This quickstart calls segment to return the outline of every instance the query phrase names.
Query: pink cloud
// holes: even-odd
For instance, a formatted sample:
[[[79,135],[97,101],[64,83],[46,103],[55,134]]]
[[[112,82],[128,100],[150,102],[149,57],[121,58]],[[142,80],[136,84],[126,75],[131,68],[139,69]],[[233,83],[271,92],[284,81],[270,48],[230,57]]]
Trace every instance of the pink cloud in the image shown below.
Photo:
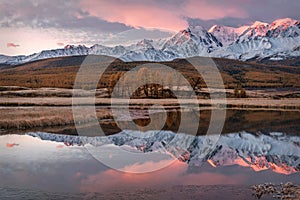
[[[57,42],[57,45],[60,46],[65,46],[64,43],[60,42]]]
[[[165,10],[160,8],[156,5],[149,5],[143,1],[131,3],[129,2],[123,3],[115,1],[102,1],[104,0],[96,1],[92,1],[88,0],[82,2],[82,8],[93,16],[96,16],[102,19],[106,20],[110,22],[118,22],[123,23],[130,26],[139,27],[156,27],[177,30],[185,26],[187,23],[183,20],[175,20],[178,19],[177,13],[173,12],[169,12]]]
[[[158,1],[135,1],[123,3],[119,0],[113,0],[109,1],[101,0],[96,1],[90,0],[86,0],[81,2],[82,9],[92,15],[111,22],[120,22],[130,26],[139,27],[146,27],[150,28],[153,27],[169,29],[177,31],[186,27],[187,26],[186,17],[206,19],[216,19],[226,17],[245,17],[246,13],[238,6],[239,4],[234,5],[233,3],[228,6],[225,4],[216,4],[206,0],[202,1],[192,0],[187,1],[178,5],[170,3],[168,4],[164,4]]]
[[[56,148],[59,149],[60,149],[64,147],[64,145],[57,145]]]
[[[19,146],[19,144],[13,143],[7,143],[6,146],[7,148],[11,148],[15,146]]]
[[[20,46],[21,45],[17,44],[10,42],[11,43],[7,43],[7,45],[8,49],[10,47],[15,47],[13,48],[20,47]]]
[[[125,173],[110,169],[95,175],[91,175],[82,180],[81,183],[80,190],[84,192],[93,192],[106,191],[112,188],[135,188],[152,186],[167,185],[173,184],[176,185],[199,185],[236,184],[240,184],[245,181],[244,177],[240,175],[231,175],[229,176],[221,174],[208,172],[194,173],[187,173],[188,168],[187,164],[176,160],[173,164],[163,169],[153,172],[149,173],[135,174],[129,173]],[[146,163],[142,165],[146,168],[153,165],[153,163]],[[136,170],[136,165],[131,166]]]

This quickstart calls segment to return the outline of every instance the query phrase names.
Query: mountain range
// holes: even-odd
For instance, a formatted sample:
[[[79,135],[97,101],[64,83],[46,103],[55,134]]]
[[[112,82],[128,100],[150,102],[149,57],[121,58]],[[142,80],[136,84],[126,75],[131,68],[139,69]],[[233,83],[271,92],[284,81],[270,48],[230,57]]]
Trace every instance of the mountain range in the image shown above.
[[[271,170],[277,173],[284,174],[291,174],[300,171],[300,165],[299,148],[300,137],[296,136],[289,136],[279,132],[272,132],[267,135],[261,134],[256,135],[243,131],[236,133],[221,135],[214,147],[211,140],[217,135],[205,136],[195,136],[184,134],[176,134],[170,131],[152,131],[144,132],[142,138],[140,132],[136,131],[125,130],[117,134],[109,136],[88,137],[82,136],[61,135],[39,132],[27,133],[27,135],[41,139],[65,144],[66,145],[76,145],[83,146],[90,145],[97,147],[104,145],[113,145],[118,147],[125,146],[136,150],[142,153],[146,153],[160,151],[163,149],[173,155],[181,161],[196,166],[200,166],[206,161],[214,167],[222,166],[239,165],[245,167],[249,167],[256,171],[267,170]],[[207,152],[208,147],[211,151]]]
[[[251,60],[255,59],[282,60],[300,56],[300,20],[286,18],[276,20],[271,23],[266,23],[257,21],[248,26],[243,26],[236,28],[218,25],[213,26],[207,30],[198,25],[191,25],[185,29],[180,31],[169,38],[156,40],[145,39],[134,44],[127,46],[117,45],[119,46],[110,47],[97,44],[90,47],[82,45],[75,46],[73,45],[68,45],[61,49],[50,50],[46,50],[30,55],[12,56],[0,55],[0,63],[5,64],[15,65],[42,59],[67,56],[88,55],[105,55],[119,58],[124,61],[169,61],[178,58],[186,58],[196,56],[204,56],[226,58],[240,60]]]

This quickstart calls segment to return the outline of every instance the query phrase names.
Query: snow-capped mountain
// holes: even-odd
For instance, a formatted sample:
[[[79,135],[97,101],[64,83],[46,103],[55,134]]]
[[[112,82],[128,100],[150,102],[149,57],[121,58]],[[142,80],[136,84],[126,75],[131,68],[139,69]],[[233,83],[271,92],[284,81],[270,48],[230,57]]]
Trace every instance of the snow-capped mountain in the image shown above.
[[[180,31],[174,35],[170,38],[166,40],[152,41],[154,40],[143,40],[135,45],[132,45],[128,48],[130,51],[121,56],[121,59],[125,61],[147,60],[154,61],[165,61],[172,60],[176,58],[185,58],[199,55],[208,56],[210,52],[222,46],[222,45],[215,37],[200,26],[191,26],[186,29]]]
[[[145,39],[135,44],[131,45],[127,48],[127,52],[126,52],[121,56],[119,57],[124,61],[139,61],[143,60],[154,61],[162,61],[171,60],[177,57],[174,53],[161,50],[165,42],[166,41],[162,39],[158,40],[149,40]]]
[[[79,54],[82,55],[87,55],[91,54],[96,55],[107,55],[112,56],[119,57],[123,55],[127,52],[126,48],[122,46],[108,47],[101,45],[96,44],[96,45],[93,46],[89,48],[85,54]]]
[[[300,52],[298,47],[300,46],[300,20],[293,20],[289,18],[277,20],[270,24],[257,21],[253,24],[247,29],[237,38],[235,42],[228,46],[222,49],[213,52],[214,56],[219,57],[225,57],[235,59],[246,60],[256,58],[260,59],[264,58],[277,59],[283,59],[287,57],[300,56]]]
[[[210,33],[209,33],[204,29],[200,26],[191,26],[186,29],[179,32],[166,41],[162,49],[165,52],[171,52],[177,55],[177,57],[191,57],[197,55],[204,55],[208,56],[208,54],[218,48],[222,47],[222,43],[221,43]]]
[[[270,24],[257,21],[248,26],[242,26],[237,28],[215,25],[208,30],[206,30],[199,25],[191,25],[185,29],[180,31],[168,39],[151,40],[145,39],[135,44],[127,46],[121,46],[109,47],[97,44],[89,48],[83,45],[76,46],[68,45],[64,49],[47,50],[27,56],[11,56],[0,55],[0,63],[17,65],[31,61],[49,58],[65,56],[88,55],[105,55],[119,58],[124,61],[169,61],[178,58],[184,58],[196,56],[204,56],[228,58],[241,60],[258,59],[266,59],[276,60],[300,56],[300,20],[295,20],[288,18],[276,20]]]
[[[250,27],[248,26],[242,26],[238,28],[229,27],[225,26],[218,25],[214,25],[207,31],[210,33],[214,35],[223,45],[223,46],[227,46],[236,41],[239,36],[246,30]]]
[[[262,135],[256,136],[246,132],[242,132],[223,135],[220,137],[216,145],[212,147],[212,151],[207,152],[208,145],[212,145],[210,141],[211,137],[217,136],[195,136],[183,134],[176,134],[170,131],[150,131],[143,133],[136,131],[125,130],[115,135],[99,137],[91,137],[79,136],[61,135],[37,132],[38,133],[28,133],[28,135],[39,138],[43,140],[49,140],[61,143],[65,143],[65,145],[89,145],[98,146],[107,145],[126,146],[145,153],[159,151],[162,147],[168,152],[172,154],[180,160],[191,165],[200,165],[204,162],[210,163],[213,167],[231,165],[240,165],[246,167],[250,167],[256,171],[269,169],[277,173],[289,174],[300,171],[300,137],[296,136],[288,136],[282,133],[273,132],[268,135]]]
[[[284,18],[286,19],[282,19],[276,20],[270,24],[262,22],[257,21],[251,26],[241,35],[239,40],[246,39],[256,39],[262,37],[276,38],[281,37],[298,37],[299,35],[300,20],[295,20],[288,18]]]
[[[50,58],[60,57],[67,56],[86,55],[88,55],[91,48],[89,48],[83,45],[73,46],[75,45],[68,45],[64,47],[66,48],[61,49],[49,50],[45,50],[38,53],[35,53],[28,56],[20,55],[22,56],[3,56],[5,55],[0,56],[0,59],[1,63],[10,64],[20,64],[32,61]]]

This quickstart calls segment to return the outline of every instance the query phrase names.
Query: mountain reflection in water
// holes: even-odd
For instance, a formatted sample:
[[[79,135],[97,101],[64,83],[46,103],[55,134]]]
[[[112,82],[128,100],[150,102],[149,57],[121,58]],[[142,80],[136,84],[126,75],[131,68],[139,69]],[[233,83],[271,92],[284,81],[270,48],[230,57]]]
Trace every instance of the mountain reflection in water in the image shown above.
[[[24,135],[13,134],[0,136],[0,188],[24,188],[36,190],[43,190],[53,192],[68,192],[72,193],[85,192],[102,192],[125,188],[131,191],[138,188],[156,188],[179,185],[193,185],[197,186],[210,185],[235,185],[235,188],[247,185],[269,182],[278,183],[289,181],[299,185],[300,177],[300,149],[299,124],[299,115],[295,112],[267,111],[228,111],[224,131],[214,149],[202,159],[197,155],[201,154],[205,136],[201,136],[205,129],[205,122],[199,122],[198,137],[182,133],[182,139],[186,140],[193,139],[192,143],[182,151],[180,157],[170,165],[157,171],[139,174],[119,172],[104,165],[93,157],[86,148],[86,145],[98,146],[107,145],[116,149],[126,147],[145,154],[155,151],[158,143],[168,151],[168,144],[174,136],[180,134],[176,132],[181,113],[174,110],[167,113],[168,118],[165,127],[165,131],[154,132],[125,131],[105,137],[82,137],[71,135],[54,134],[42,132],[31,132]],[[140,169],[152,167],[156,162],[141,162],[128,166],[123,166],[129,169]],[[142,114],[142,117],[133,113],[137,122],[147,124],[147,114]],[[205,121],[210,111],[204,111],[199,114]],[[133,137],[134,134],[149,134],[149,137]],[[122,119],[126,124],[126,118]],[[161,114],[157,112],[156,116]]]

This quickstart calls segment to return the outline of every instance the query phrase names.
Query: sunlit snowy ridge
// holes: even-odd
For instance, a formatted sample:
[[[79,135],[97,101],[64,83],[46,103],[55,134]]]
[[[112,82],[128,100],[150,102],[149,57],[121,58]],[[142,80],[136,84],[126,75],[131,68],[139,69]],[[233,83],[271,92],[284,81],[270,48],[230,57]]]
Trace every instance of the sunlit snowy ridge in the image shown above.
[[[207,146],[211,138],[217,136],[194,136],[183,134],[178,134],[168,131],[149,131],[145,133],[127,130],[115,135],[102,137],[90,137],[80,136],[60,135],[40,132],[34,133],[29,133],[23,137],[32,136],[42,140],[53,141],[61,144],[65,146],[74,146],[83,147],[86,145],[100,146],[107,145],[112,145],[118,147],[124,147],[145,153],[158,151],[162,146],[168,152],[173,152],[174,147],[181,153],[176,155],[180,161],[186,162],[190,165],[200,165],[207,162],[214,167],[232,165],[239,165],[245,167],[250,167],[256,171],[265,170],[269,169],[277,173],[286,174],[296,173],[300,171],[300,137],[296,136],[289,136],[282,133],[273,132],[268,135],[255,135],[246,132],[242,132],[222,135],[219,139],[216,145],[208,154],[202,156],[206,151]],[[187,147],[181,144],[189,144]],[[141,133],[143,136],[141,139]]]

